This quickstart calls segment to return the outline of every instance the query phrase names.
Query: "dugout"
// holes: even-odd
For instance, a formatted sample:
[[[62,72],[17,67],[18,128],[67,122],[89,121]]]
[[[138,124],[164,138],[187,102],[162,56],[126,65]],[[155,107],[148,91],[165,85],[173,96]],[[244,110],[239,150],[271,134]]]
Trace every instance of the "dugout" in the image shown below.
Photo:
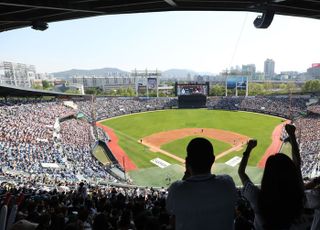
[[[182,95],[178,96],[178,108],[202,108],[206,107],[206,102],[207,98],[205,95],[201,94],[193,94],[189,95]]]

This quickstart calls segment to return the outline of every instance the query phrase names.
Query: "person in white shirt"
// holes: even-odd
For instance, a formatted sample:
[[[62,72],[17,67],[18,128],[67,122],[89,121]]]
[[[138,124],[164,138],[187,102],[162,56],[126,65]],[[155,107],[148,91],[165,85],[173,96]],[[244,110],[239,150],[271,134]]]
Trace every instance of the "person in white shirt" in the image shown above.
[[[199,229],[203,230],[210,229],[228,230],[234,228],[234,209],[237,196],[235,185],[232,178],[227,175],[215,175],[211,174],[211,168],[215,158],[212,144],[207,140],[203,138],[196,138],[191,140],[187,147],[186,168],[186,172],[183,179],[175,182],[168,188],[168,195],[166,203],[166,208],[169,213],[175,217],[175,230],[190,230]]]

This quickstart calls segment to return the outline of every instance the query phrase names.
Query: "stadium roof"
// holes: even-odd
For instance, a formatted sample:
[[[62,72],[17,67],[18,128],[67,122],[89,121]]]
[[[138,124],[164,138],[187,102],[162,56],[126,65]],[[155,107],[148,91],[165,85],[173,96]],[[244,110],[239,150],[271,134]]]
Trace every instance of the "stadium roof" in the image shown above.
[[[44,96],[63,97],[88,97],[88,95],[70,94],[55,92],[51,91],[39,90],[24,88],[15,86],[11,86],[0,84],[0,97],[40,97]]]
[[[240,0],[149,0],[103,0],[46,0],[5,0],[0,2],[0,32],[13,29],[31,26],[35,29],[42,30],[47,29],[47,23],[66,20],[103,15],[148,12],[171,11],[245,11],[266,13],[266,11],[270,11],[276,14],[314,18],[320,19],[320,2],[317,0],[259,0],[252,1]]]

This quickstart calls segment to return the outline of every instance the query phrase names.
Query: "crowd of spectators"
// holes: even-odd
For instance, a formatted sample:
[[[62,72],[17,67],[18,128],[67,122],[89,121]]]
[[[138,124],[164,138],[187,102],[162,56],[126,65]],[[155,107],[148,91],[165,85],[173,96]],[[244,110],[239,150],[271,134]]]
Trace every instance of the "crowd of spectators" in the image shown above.
[[[14,184],[3,183],[0,187],[0,199],[1,203],[0,207],[5,205],[8,207],[7,218],[7,229],[11,226],[13,230],[35,229],[40,230],[64,230],[62,229],[93,230],[120,229],[126,230],[130,229],[139,230],[167,230],[174,229],[174,223],[166,209],[166,201],[168,193],[166,188],[110,186],[83,184],[68,184],[56,183],[46,186],[31,179],[30,181],[13,185]],[[249,229],[252,224],[254,217],[252,210],[247,200],[241,196],[240,190],[238,190],[238,196],[234,212],[235,230],[242,230]],[[9,218],[12,211],[15,212],[14,218]]]
[[[310,114],[310,115],[296,119],[294,122],[297,127],[299,131],[298,133],[300,152],[301,150],[302,166],[302,170],[303,176],[310,177],[320,174],[320,167],[319,163],[320,157],[320,119],[319,115],[314,114]]]
[[[15,170],[30,172],[38,172],[42,170],[40,163],[51,162],[55,162],[60,163],[61,161],[57,148],[54,147],[53,134],[53,126],[57,117],[70,115],[73,111],[68,108],[53,102],[47,103],[15,104],[13,105],[2,105],[0,108],[0,151],[4,154],[1,154],[1,163],[5,166]]]
[[[306,97],[295,97],[289,98],[289,96],[267,96],[263,97],[258,96],[254,97],[209,97],[207,100],[207,107],[211,109],[239,110],[247,110],[256,112],[272,114],[277,115],[284,117],[294,117],[300,115],[301,112],[306,112],[307,108],[306,104],[310,98]]]
[[[95,108],[97,121],[102,119],[108,118],[131,113],[140,112],[151,110],[163,109],[175,107],[177,106],[177,98],[142,98],[144,99],[138,98],[104,97],[99,97],[94,104],[89,101],[78,101],[77,103],[79,111],[83,112],[87,117],[92,117],[92,106],[96,107]]]
[[[83,120],[74,119],[70,119],[61,123],[61,128],[60,132],[61,134],[61,142],[64,154],[68,161],[71,161],[71,163],[67,163],[66,165],[69,171],[71,171],[76,175],[84,175],[87,177],[92,178],[96,177],[103,178],[109,178],[111,176],[103,168],[103,166],[92,156],[91,151],[91,146],[94,142],[95,138],[93,134],[91,126],[87,121]]]
[[[284,117],[294,117],[299,115],[303,112],[307,111],[306,103],[310,100],[308,97],[291,96],[291,98],[288,96],[259,96],[255,97],[208,97],[206,105],[209,109],[238,110],[244,110],[277,115]],[[178,108],[178,102],[177,98],[142,98],[108,97],[98,97],[95,103],[88,101],[77,101],[79,111],[83,112],[87,117],[92,118],[93,106],[95,107],[96,119],[99,120],[126,114],[151,110],[174,108]]]
[[[104,186],[90,186],[80,182],[79,186],[63,192],[64,186],[55,186],[45,191],[40,188],[32,188],[29,186],[20,187],[8,185],[0,186],[0,196],[2,199],[2,205],[7,205],[8,209],[8,216],[14,209],[14,205],[18,205],[16,214],[13,223],[7,222],[14,229],[55,229],[59,230],[68,229],[88,230],[111,229],[140,229],[145,230],[170,229],[170,219],[165,209],[165,201],[167,193],[166,189],[116,187]]]
[[[42,178],[48,177],[55,178],[56,181],[77,180],[80,178],[99,178],[107,180],[114,180],[94,157],[91,153],[91,146],[94,141],[94,136],[89,124],[86,120],[78,120],[73,118],[77,111],[58,102],[52,101],[48,102],[22,101],[12,101],[10,102],[2,102],[0,106],[0,168],[4,170],[30,174]]]

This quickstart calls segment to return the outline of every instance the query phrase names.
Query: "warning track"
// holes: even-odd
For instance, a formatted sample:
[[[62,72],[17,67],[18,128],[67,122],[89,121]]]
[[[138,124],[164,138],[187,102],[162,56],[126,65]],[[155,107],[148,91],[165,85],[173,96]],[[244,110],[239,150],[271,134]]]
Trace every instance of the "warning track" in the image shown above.
[[[107,143],[112,152],[122,167],[124,167],[126,171],[134,170],[138,168],[137,167],[131,160],[125,152],[120,146],[118,143],[118,138],[112,129],[99,123],[96,123],[97,126],[102,128],[108,135],[110,137],[111,141]]]

